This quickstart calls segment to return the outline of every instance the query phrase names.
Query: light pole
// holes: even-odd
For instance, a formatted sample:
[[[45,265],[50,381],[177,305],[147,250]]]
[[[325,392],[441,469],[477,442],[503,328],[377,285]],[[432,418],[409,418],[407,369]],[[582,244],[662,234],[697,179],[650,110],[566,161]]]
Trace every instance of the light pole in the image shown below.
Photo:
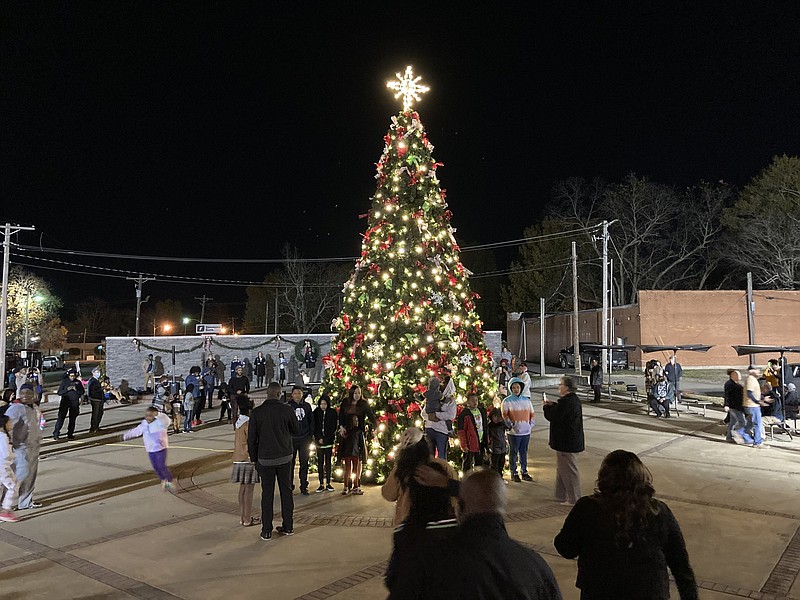
[[[172,328],[172,325],[169,323],[165,323],[161,325],[157,326],[155,319],[153,322],[153,336],[157,336],[157,330],[160,329],[165,333],[163,334],[168,334]]]
[[[200,323],[202,323],[202,320],[200,320],[188,317],[183,317],[182,322],[184,326],[184,328],[183,335],[187,335],[187,327],[190,322],[193,321]]]
[[[25,301],[24,322],[24,338],[23,349],[27,349],[30,341],[30,329],[29,325],[30,321],[30,317],[29,312],[31,300],[38,302],[42,302],[44,299],[43,295],[38,294],[32,297],[30,291],[26,291]]]

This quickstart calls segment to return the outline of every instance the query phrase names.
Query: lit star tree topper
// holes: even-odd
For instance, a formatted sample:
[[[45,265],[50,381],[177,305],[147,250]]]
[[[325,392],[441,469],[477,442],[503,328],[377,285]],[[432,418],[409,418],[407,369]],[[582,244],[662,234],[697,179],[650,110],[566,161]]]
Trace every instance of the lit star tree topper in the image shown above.
[[[397,91],[394,97],[396,99],[403,96],[403,112],[408,112],[412,105],[412,101],[419,101],[421,98],[420,94],[428,92],[431,88],[419,84],[420,76],[414,77],[411,65],[407,66],[404,74],[396,73],[397,81],[391,81],[387,82],[387,87]]]
[[[477,394],[482,405],[491,406],[498,388],[492,375],[493,357],[485,345],[481,320],[474,306],[478,295],[470,290],[468,270],[464,267],[450,222],[452,217],[437,175],[439,164],[432,155],[433,149],[417,112],[409,109],[410,102],[422,91],[409,69],[396,87],[404,97],[404,110],[392,118],[382,155],[376,166],[377,185],[361,247],[361,253],[350,278],[343,287],[343,311],[331,324],[336,333],[329,354],[323,358],[327,370],[320,390],[338,404],[353,386],[359,386],[376,419],[364,469],[364,480],[382,483],[394,463],[402,430],[410,426],[423,426],[422,396],[432,376],[444,377],[449,371],[456,388],[456,402],[463,402],[471,391]],[[461,454],[454,441],[449,459],[458,460]]]

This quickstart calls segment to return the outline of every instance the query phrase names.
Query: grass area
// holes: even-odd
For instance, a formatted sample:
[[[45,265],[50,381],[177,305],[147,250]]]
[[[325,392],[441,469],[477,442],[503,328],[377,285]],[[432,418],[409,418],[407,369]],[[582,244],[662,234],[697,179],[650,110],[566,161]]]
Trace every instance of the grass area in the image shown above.
[[[727,368],[718,368],[716,369],[683,369],[682,378],[687,379],[700,380],[714,382],[723,382],[728,379]]]

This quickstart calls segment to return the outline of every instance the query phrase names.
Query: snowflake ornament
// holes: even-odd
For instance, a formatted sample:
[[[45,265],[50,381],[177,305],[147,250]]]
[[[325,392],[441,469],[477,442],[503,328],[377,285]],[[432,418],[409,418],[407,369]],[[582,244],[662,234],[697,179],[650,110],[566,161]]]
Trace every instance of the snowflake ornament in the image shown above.
[[[438,307],[443,306],[444,299],[445,297],[443,293],[436,291],[438,292],[433,292],[430,296],[431,303]]]
[[[382,357],[384,345],[381,343],[376,341],[369,346],[367,353],[370,357],[374,358],[378,358]]]
[[[470,354],[464,354],[459,357],[459,360],[462,366],[471,366],[473,363],[473,356]]]

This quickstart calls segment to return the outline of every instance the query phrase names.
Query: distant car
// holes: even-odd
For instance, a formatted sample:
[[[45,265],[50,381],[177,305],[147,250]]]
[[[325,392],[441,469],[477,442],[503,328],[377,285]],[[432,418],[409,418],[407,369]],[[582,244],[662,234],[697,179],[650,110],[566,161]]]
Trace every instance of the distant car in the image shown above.
[[[598,342],[581,342],[580,346],[581,350],[581,362],[583,367],[588,367],[592,358],[596,358],[601,363],[601,351],[594,349],[588,349],[584,348],[584,344],[595,344]],[[628,368],[628,352],[621,350],[612,350],[612,370],[622,370]],[[575,366],[574,345],[561,350],[559,354],[559,365],[563,368],[570,368]]]
[[[64,362],[60,357],[56,356],[47,356],[42,359],[42,369],[45,371],[49,371],[64,370]]]

